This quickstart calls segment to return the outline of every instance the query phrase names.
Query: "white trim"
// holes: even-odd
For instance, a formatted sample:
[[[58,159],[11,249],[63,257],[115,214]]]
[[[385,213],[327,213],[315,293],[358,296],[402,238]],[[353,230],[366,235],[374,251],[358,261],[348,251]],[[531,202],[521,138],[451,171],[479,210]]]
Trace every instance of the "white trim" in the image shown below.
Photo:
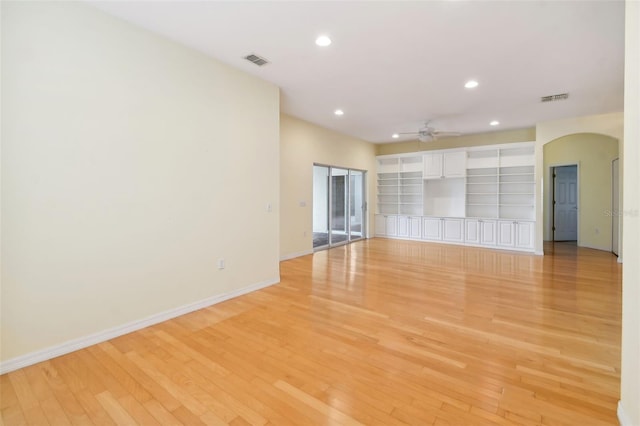
[[[634,426],[634,425],[630,418],[624,409],[622,405],[622,401],[620,400],[618,401],[617,410],[617,414],[618,420],[621,426]]]
[[[605,251],[610,253],[613,255],[614,255],[612,251],[611,250],[611,246],[601,246],[586,244],[577,244],[577,247],[586,248],[597,250]]]
[[[618,263],[622,264],[623,262],[622,257],[620,256],[618,256],[617,261]]]
[[[426,153],[431,154],[436,153],[455,152],[464,151],[462,152],[478,151],[498,149],[504,149],[505,145],[509,145],[508,148],[529,147],[535,147],[535,141],[521,141],[519,142],[507,142],[489,145],[482,145],[466,147],[448,148],[428,149],[428,144],[424,144],[426,149],[405,153],[380,155],[376,156],[376,159],[389,159],[410,157],[417,156],[421,156]],[[414,141],[418,139],[415,137]],[[410,140],[403,142],[409,142]]]
[[[63,355],[133,332],[206,307],[261,289],[279,283],[281,279],[277,278],[264,281],[236,290],[222,294],[209,297],[205,299],[165,311],[93,334],[68,341],[64,343],[23,355],[0,363],[0,375]]]
[[[312,254],[315,252],[312,250],[306,250],[306,251],[291,253],[284,255],[280,257],[280,261],[283,261],[292,259]]]

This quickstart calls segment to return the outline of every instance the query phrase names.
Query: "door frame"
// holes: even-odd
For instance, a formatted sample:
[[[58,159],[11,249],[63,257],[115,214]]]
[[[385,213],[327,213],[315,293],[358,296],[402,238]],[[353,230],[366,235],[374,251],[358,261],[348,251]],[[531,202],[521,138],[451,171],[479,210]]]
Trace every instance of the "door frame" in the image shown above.
[[[619,157],[612,160],[612,179],[611,200],[612,230],[611,252],[619,258],[620,246],[620,203],[621,199],[619,189],[620,191],[620,183],[619,168],[620,166]],[[617,164],[618,175],[616,176],[614,164]],[[614,203],[617,199],[619,205],[615,206]],[[614,246],[614,241],[618,243]],[[617,188],[615,187],[617,182]],[[617,224],[617,230],[616,227],[616,222]]]
[[[366,234],[367,226],[368,207],[367,198],[367,186],[366,181],[367,175],[367,171],[353,168],[348,168],[349,184],[349,208],[348,215],[349,213],[348,227],[349,243],[365,239],[367,238],[367,232]],[[351,182],[352,171],[360,172],[362,177],[362,220],[361,226],[360,237],[353,239],[351,229],[351,218],[350,214],[351,206]]]
[[[554,173],[556,167],[575,166],[576,168],[576,178],[577,182],[576,189],[576,200],[578,208],[578,213],[576,223],[577,241],[577,245],[580,246],[580,216],[581,212],[580,203],[580,162],[571,162],[567,163],[556,163],[548,165],[547,174],[550,184],[550,191],[545,197],[549,220],[546,225],[548,233],[550,236],[550,241],[555,242],[555,233],[554,229],[555,221],[555,208],[554,204],[555,194],[555,180]]]
[[[327,205],[328,221],[328,244],[317,247],[312,247],[314,252],[323,250],[348,244],[368,238],[368,202],[367,181],[368,171],[362,169],[332,165],[314,162],[312,166],[325,167],[328,169],[328,201]],[[336,243],[332,243],[331,239],[332,221],[332,205],[331,201],[333,196],[333,192],[331,183],[332,173],[332,169],[338,169],[347,170],[346,201],[346,211],[345,218],[347,218],[346,228],[347,240],[343,242]],[[361,232],[362,235],[356,239],[352,239],[351,234],[351,219],[350,215],[351,201],[350,187],[351,171],[357,171],[362,173],[363,208]],[[314,190],[313,185],[313,178],[312,181],[312,195]],[[313,228],[313,215],[312,217],[312,230]],[[311,210],[313,213],[313,201]],[[313,196],[310,198],[313,200]]]
[[[350,242],[350,219],[349,215],[350,207],[350,169],[336,166],[328,166],[329,170],[328,179],[329,190],[328,213],[329,222],[328,239],[328,245],[326,246],[319,247],[319,250],[345,245]],[[345,190],[344,197],[345,201],[344,208],[345,232],[347,240],[336,243],[332,242],[333,230],[333,199],[334,199],[332,178],[335,176],[332,173],[333,169],[347,170],[346,175],[335,175],[338,176],[345,176],[347,177],[344,183]]]

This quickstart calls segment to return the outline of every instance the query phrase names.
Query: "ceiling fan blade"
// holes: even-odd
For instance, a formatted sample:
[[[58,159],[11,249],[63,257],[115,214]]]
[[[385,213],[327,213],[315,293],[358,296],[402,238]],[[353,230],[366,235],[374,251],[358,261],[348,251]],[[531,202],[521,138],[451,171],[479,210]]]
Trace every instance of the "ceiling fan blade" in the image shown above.
[[[416,135],[421,133],[419,132],[399,132],[396,134],[403,135]]]
[[[458,132],[436,131],[432,133],[434,134],[432,135],[439,137],[451,137],[460,136],[463,134],[459,132]]]

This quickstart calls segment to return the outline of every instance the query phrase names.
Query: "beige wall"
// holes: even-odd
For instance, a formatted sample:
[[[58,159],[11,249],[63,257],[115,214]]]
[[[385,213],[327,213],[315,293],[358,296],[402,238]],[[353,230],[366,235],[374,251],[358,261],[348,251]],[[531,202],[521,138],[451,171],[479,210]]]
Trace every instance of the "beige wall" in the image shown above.
[[[2,221],[1,358],[3,362],[184,305],[251,285],[278,281],[279,197],[279,92],[276,86],[242,73],[194,51],[109,16],[82,2],[2,2]],[[226,269],[218,271],[215,259],[226,258]],[[275,207],[270,214],[265,207],[270,203]]]
[[[640,216],[640,123],[638,119],[640,115],[640,1],[626,1],[625,48],[625,116],[624,133],[625,137],[624,152],[624,178],[627,183],[624,187],[623,200],[623,216],[625,237],[623,243],[625,262],[623,268],[622,351],[621,374],[621,399],[619,409],[620,419],[624,421],[623,426],[640,425]]]
[[[623,112],[579,117],[539,123],[536,126],[536,185],[538,189],[536,193],[536,220],[538,224],[544,224],[544,211],[546,207],[543,192],[547,185],[545,181],[549,178],[545,175],[544,159],[544,146],[548,143],[567,135],[589,133],[604,135],[614,138],[618,141],[618,153],[622,164],[623,158],[623,151],[621,147],[623,139]],[[536,252],[543,252],[544,226],[536,226]],[[625,184],[622,176],[620,182],[621,189]],[[621,220],[620,227],[622,233],[623,223]],[[619,174],[624,172],[622,166]],[[621,233],[620,241],[624,240]]]
[[[487,145],[516,142],[526,142],[536,140],[535,128],[529,128],[527,129],[511,130],[487,133],[475,134],[449,138],[445,138],[430,142],[425,143],[417,140],[405,142],[381,144],[376,145],[376,155],[381,155],[396,154],[431,150],[466,147]]]
[[[543,146],[544,162],[544,199],[545,205],[543,222],[545,235],[544,240],[553,240],[551,229],[551,214],[552,208],[551,199],[552,193],[550,167],[562,165],[578,164],[579,191],[578,196],[578,245],[603,250],[612,250],[611,190],[612,186],[612,160],[618,157],[618,140],[610,137],[597,134],[574,134],[559,138]]]
[[[280,186],[281,197],[280,234],[280,257],[287,258],[308,253],[313,249],[312,231],[313,163],[368,170],[367,188],[369,206],[368,227],[372,231],[373,215],[375,208],[375,175],[376,171],[375,148],[373,144],[337,133],[302,120],[282,114],[281,119],[280,159],[281,163]],[[301,206],[302,201],[305,205]]]

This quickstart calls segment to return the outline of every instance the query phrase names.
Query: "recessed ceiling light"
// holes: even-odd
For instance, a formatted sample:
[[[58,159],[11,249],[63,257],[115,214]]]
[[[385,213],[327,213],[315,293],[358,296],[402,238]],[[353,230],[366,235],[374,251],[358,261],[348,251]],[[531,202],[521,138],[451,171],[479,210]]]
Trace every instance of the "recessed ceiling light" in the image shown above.
[[[496,120],[494,120],[489,123],[492,126],[496,126],[500,124],[500,122]]]
[[[398,133],[394,133],[392,136],[392,138],[396,139],[399,138],[399,134]]]
[[[336,116],[340,116],[344,115],[344,111],[340,109],[336,109],[334,112],[334,113]]]
[[[477,81],[473,80],[470,80],[466,82],[464,86],[466,88],[473,88],[477,87],[479,83]]]
[[[330,38],[328,36],[322,35],[323,36],[319,36],[315,41],[316,45],[323,47],[329,46],[332,42]]]

